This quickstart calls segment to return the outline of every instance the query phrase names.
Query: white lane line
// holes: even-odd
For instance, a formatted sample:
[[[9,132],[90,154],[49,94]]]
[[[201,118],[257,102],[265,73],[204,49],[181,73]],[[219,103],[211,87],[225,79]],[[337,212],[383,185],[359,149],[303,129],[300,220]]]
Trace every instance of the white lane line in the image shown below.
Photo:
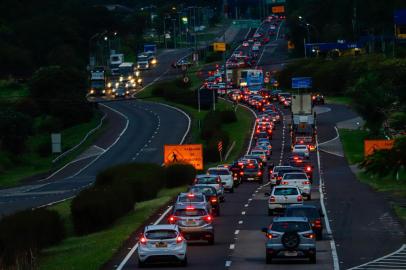
[[[118,270],[122,270],[125,265],[129,260],[131,257],[135,252],[138,247],[138,243],[136,243],[131,249],[123,260],[116,269]],[[156,225],[161,222],[164,217],[172,210],[173,206],[170,206],[153,224],[154,225]]]
[[[243,220],[239,220],[241,221],[238,221],[238,224],[243,224]]]
[[[249,198],[248,200],[249,202],[252,201],[252,198]]]
[[[189,115],[187,113],[180,109],[176,107],[162,103],[157,103],[167,107],[171,108],[178,111],[186,116],[188,120],[188,124],[187,129],[179,144],[183,144],[186,138],[186,137],[189,133],[191,126],[191,119]]]
[[[235,230],[234,234],[237,235],[238,235],[240,231],[239,230]]]
[[[249,205],[250,204],[245,204],[244,207],[248,207]]]
[[[229,268],[231,265],[232,261],[226,261],[225,263],[225,267]]]
[[[244,215],[247,213],[244,211],[242,211],[241,214]]]
[[[335,126],[334,128],[336,132],[336,137],[335,137],[332,139],[319,143],[319,145],[322,145],[335,140],[339,138],[340,137],[339,134],[337,127]]]
[[[126,121],[125,127],[124,128],[113,143],[109,146],[106,149],[102,154],[98,156],[93,160],[83,167],[77,172],[73,175],[67,178],[72,178],[78,175],[85,170],[95,162],[101,157],[115,145],[121,138],[128,128],[130,121],[128,117],[119,111],[102,103],[100,103],[100,105],[105,107],[118,114],[123,117]]]
[[[399,254],[406,249],[406,244],[403,244],[399,249],[389,254],[379,258],[372,261],[355,267],[348,269],[348,270],[367,269],[373,269],[373,264],[380,263],[380,261],[387,260],[391,258],[389,257],[395,257],[400,256],[396,254],[400,253]],[[404,257],[403,253],[401,258],[403,259]],[[388,262],[388,264],[391,264],[391,262]],[[388,269],[386,266],[384,269]],[[385,265],[380,265],[381,267]],[[375,269],[379,269],[379,266],[378,268]],[[403,269],[402,267],[401,269]]]
[[[328,216],[324,202],[324,194],[322,190],[322,186],[324,186],[324,183],[323,178],[321,174],[321,170],[320,155],[319,150],[318,139],[316,135],[317,156],[318,167],[319,179],[319,186],[320,202],[322,210],[324,214],[324,219],[326,227],[327,232],[331,237],[330,243],[333,261],[333,268],[334,270],[338,270],[340,269],[338,256],[336,248],[336,246],[332,233]]]
[[[233,250],[234,248],[235,250],[235,244],[230,244],[229,249]]]

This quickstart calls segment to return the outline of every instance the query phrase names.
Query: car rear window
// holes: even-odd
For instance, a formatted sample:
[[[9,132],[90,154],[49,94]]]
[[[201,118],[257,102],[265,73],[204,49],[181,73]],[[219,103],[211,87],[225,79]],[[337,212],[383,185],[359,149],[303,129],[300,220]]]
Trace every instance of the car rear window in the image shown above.
[[[203,177],[201,178],[197,178],[197,183],[202,184],[217,184],[218,178],[216,177]]]
[[[275,188],[273,194],[274,195],[281,195],[285,196],[292,195],[298,195],[298,190],[295,188]]]
[[[294,222],[288,221],[290,222],[273,222],[273,224],[271,226],[271,230],[279,232],[287,232],[294,231],[299,232],[308,231],[310,230],[310,226],[309,223],[305,222]]]
[[[148,239],[172,239],[177,237],[177,232],[174,230],[150,230],[145,233],[145,237]]]
[[[251,154],[254,155],[262,155],[265,153],[262,151],[252,151]]]
[[[304,180],[308,178],[307,177],[306,174],[302,173],[288,173],[284,175],[284,179],[288,179],[286,180],[293,179],[300,179]]]
[[[285,214],[285,216],[292,217],[307,217],[312,219],[317,218],[320,216],[316,208],[301,208],[297,207],[299,208],[287,208]]]
[[[177,216],[185,216],[190,217],[199,216],[203,216],[207,215],[207,214],[206,210],[202,209],[198,209],[194,208],[196,209],[179,209],[175,211],[174,215]]]
[[[229,175],[229,171],[225,169],[221,170],[217,169],[209,169],[208,172],[209,174],[216,175]]]
[[[273,172],[277,173],[278,172],[284,169],[286,169],[286,167],[284,167],[276,166],[273,170]]]
[[[189,190],[192,192],[201,193],[202,193],[206,195],[216,195],[216,190],[214,188],[208,187],[196,187]]]
[[[178,201],[181,202],[204,202],[204,196],[200,195],[193,194],[195,195],[191,196],[185,195],[179,196],[179,197]]]

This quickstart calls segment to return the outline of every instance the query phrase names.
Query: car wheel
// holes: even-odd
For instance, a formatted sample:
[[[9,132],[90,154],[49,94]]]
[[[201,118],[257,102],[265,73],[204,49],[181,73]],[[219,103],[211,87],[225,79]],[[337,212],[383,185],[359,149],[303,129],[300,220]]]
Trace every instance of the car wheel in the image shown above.
[[[208,241],[209,246],[210,245],[214,245],[215,239],[214,240],[214,235],[212,236],[211,237]]]
[[[271,264],[272,262],[272,255],[267,253],[266,256],[266,264]]]
[[[181,262],[181,266],[186,267],[188,265],[188,261],[186,255],[185,257]]]
[[[145,262],[142,262],[142,261],[138,259],[138,267],[140,268],[144,268],[145,266]]]
[[[268,216],[273,216],[273,210],[269,209],[268,210]]]
[[[234,193],[234,187],[230,189],[230,193]]]
[[[309,261],[311,264],[315,264],[316,262],[316,254],[313,254],[309,256]]]

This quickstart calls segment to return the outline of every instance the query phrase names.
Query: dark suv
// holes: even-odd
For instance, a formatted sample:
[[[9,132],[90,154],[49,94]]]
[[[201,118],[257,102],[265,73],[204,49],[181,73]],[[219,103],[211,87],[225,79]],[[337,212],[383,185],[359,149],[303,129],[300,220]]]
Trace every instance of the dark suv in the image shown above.
[[[243,173],[241,177],[243,181],[256,181],[262,183],[263,181],[263,174],[262,170],[258,165],[258,164],[253,163],[249,163],[245,165],[243,169]]]
[[[313,230],[316,234],[316,239],[321,241],[322,237],[323,227],[322,219],[324,215],[320,209],[313,205],[292,205],[287,207],[285,212],[285,216],[290,217],[307,217],[311,225]]]

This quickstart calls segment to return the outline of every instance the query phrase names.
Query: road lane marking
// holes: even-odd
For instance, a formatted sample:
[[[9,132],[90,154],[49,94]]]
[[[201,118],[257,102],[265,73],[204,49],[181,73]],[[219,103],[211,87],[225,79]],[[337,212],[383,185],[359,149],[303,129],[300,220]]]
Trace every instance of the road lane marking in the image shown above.
[[[229,249],[234,250],[235,248],[235,244],[230,244]]]
[[[234,234],[237,235],[238,235],[240,231],[239,230],[235,230]]]
[[[225,267],[228,267],[226,268],[230,267],[232,262],[230,261],[226,261],[225,263]]]
[[[238,224],[243,224],[243,220],[239,220],[241,221],[238,221]]]
[[[406,256],[405,252],[406,250],[406,244],[403,244],[399,249],[389,254],[374,260],[358,266],[348,269],[349,270],[373,269],[405,269],[406,267]]]
[[[244,211],[242,211],[241,214],[244,215],[247,213]]]
[[[245,204],[244,207],[248,207],[249,205],[250,204]]]

